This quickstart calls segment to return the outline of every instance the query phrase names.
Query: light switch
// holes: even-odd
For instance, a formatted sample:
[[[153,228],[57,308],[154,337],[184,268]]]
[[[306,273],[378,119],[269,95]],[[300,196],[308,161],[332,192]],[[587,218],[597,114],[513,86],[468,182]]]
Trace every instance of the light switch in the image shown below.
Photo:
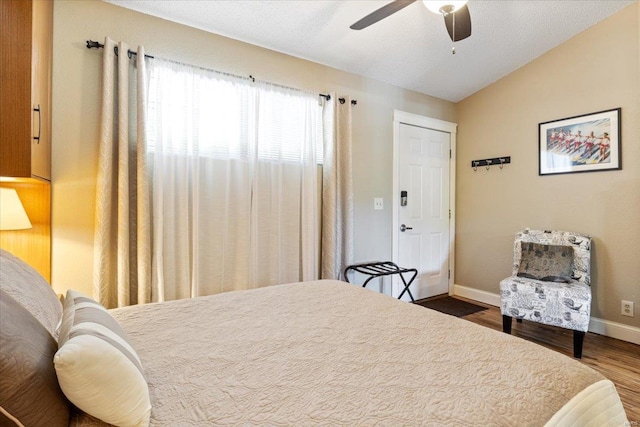
[[[383,198],[374,198],[374,210],[383,210]]]

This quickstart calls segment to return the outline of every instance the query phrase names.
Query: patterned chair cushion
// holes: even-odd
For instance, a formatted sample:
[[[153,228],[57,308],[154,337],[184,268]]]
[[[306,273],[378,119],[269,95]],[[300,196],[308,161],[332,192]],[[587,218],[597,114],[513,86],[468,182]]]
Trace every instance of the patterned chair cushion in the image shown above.
[[[512,317],[585,332],[588,330],[591,304],[591,290],[589,286],[579,281],[572,280],[568,283],[558,283],[518,277],[510,277],[500,282],[501,307],[502,314]]]

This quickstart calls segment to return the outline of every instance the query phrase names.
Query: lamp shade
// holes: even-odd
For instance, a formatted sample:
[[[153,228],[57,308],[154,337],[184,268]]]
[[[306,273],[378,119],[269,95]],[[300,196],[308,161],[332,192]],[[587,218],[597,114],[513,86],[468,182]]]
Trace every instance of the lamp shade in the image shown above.
[[[424,5],[431,11],[437,14],[443,13],[442,9],[445,8],[447,13],[452,13],[456,11],[462,7],[467,3],[467,0],[423,0]]]
[[[19,230],[32,228],[32,225],[21,202],[15,189],[0,187],[0,230]]]

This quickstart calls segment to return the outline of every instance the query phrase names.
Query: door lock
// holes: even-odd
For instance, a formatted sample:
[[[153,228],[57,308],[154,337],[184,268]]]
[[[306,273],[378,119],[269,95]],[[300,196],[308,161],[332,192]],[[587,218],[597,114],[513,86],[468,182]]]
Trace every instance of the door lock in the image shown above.
[[[401,206],[407,206],[407,191],[401,191],[400,207]]]
[[[401,224],[400,229],[401,232],[405,232],[406,230],[410,230],[414,229],[412,227],[408,227],[404,224]]]

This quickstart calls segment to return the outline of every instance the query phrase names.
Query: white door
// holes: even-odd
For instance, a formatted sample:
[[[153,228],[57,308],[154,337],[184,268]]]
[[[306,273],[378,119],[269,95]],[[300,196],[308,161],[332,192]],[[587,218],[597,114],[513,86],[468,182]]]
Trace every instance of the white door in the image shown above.
[[[448,293],[449,285],[450,210],[449,203],[449,182],[451,133],[400,123],[399,128],[397,189],[393,193],[401,195],[393,202],[398,204],[396,237],[398,244],[397,264],[401,267],[418,269],[418,275],[410,288],[415,300],[441,294]],[[402,289],[401,283],[396,282],[394,293],[397,297]],[[409,300],[409,296],[405,293],[402,299]],[[406,193],[406,201],[402,200]]]

